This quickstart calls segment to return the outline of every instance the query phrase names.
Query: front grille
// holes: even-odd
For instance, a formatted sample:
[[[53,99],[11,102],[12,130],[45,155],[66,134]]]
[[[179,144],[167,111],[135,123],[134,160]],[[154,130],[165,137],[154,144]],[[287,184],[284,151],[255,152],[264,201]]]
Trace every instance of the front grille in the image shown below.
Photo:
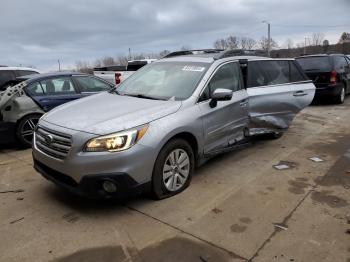
[[[62,159],[61,160],[65,158],[69,152],[71,148],[71,138],[69,135],[60,133],[43,127],[39,126],[35,132],[35,139],[36,147],[40,150],[46,154],[58,159]]]

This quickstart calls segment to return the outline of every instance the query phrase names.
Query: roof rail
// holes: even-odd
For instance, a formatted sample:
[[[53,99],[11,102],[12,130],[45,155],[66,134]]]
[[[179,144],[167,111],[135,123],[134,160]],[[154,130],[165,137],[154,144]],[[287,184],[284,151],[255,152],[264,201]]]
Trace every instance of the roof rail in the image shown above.
[[[263,50],[253,50],[235,49],[228,49],[230,50],[226,50],[214,56],[214,58],[215,60],[224,58],[228,57],[237,56],[267,56],[267,52]]]
[[[219,53],[225,50],[221,49],[192,49],[194,50],[189,50],[175,51],[168,54],[163,57],[163,58],[167,58],[172,57],[186,55],[201,54],[218,53]]]

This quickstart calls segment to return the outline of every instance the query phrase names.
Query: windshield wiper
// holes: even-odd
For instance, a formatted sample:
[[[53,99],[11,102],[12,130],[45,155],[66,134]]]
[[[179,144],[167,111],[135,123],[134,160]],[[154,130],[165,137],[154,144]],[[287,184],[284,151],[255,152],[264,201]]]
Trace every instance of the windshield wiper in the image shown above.
[[[166,100],[158,97],[156,97],[143,94],[126,93],[125,93],[123,95],[127,96],[131,96],[134,97],[147,99],[158,100]]]
[[[321,69],[315,68],[310,68],[312,69],[307,69],[304,71],[314,71],[319,70]]]

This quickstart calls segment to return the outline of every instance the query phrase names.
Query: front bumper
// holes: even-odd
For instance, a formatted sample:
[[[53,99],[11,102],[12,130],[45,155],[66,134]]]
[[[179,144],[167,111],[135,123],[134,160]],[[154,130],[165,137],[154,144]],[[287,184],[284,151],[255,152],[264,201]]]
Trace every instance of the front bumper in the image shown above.
[[[144,192],[150,191],[151,187],[151,183],[150,182],[142,184],[139,184],[134,180],[127,174],[123,173],[104,174],[88,175],[83,177],[79,183],[78,183],[68,176],[52,169],[38,161],[34,159],[34,166],[35,170],[41,174],[45,178],[51,181],[57,185],[67,190],[72,193],[88,198],[94,199],[107,198],[118,198],[118,199],[140,194]],[[116,185],[117,191],[113,193],[109,193],[103,190],[103,185],[102,187],[104,181],[112,181]]]
[[[108,152],[83,152],[85,143],[96,135],[64,128],[47,123],[45,123],[45,128],[71,136],[71,147],[68,153],[64,159],[58,159],[42,151],[37,147],[35,135],[33,141],[33,158],[36,170],[46,178],[63,187],[75,193],[87,196],[96,197],[119,197],[125,195],[132,194],[140,189],[145,190],[152,179],[153,168],[157,155],[156,149],[138,143],[127,150],[112,153]],[[105,179],[110,179],[116,182],[118,190],[115,194],[106,194],[102,191],[101,182]]]

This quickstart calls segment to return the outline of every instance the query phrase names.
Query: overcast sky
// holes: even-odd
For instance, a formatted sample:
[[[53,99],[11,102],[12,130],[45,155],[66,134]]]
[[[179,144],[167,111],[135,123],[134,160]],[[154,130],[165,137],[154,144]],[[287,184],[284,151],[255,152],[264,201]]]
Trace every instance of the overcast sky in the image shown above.
[[[278,41],[280,46],[284,46],[287,38],[291,38],[296,43],[304,41],[304,37],[310,35],[314,32],[322,32],[331,43],[336,43],[343,31],[350,31],[350,0],[203,0],[151,0],[147,1],[93,0],[0,0],[0,64],[16,66],[21,65],[32,65],[44,71],[57,69],[57,59],[61,60],[63,67],[73,66],[77,60],[92,61],[107,56],[127,55],[129,46],[133,53],[150,52],[158,52],[165,49],[176,50],[183,46],[194,48],[211,48],[216,39],[226,37],[231,34],[259,39],[267,34],[267,26],[261,22],[267,19],[271,24],[272,38]]]

